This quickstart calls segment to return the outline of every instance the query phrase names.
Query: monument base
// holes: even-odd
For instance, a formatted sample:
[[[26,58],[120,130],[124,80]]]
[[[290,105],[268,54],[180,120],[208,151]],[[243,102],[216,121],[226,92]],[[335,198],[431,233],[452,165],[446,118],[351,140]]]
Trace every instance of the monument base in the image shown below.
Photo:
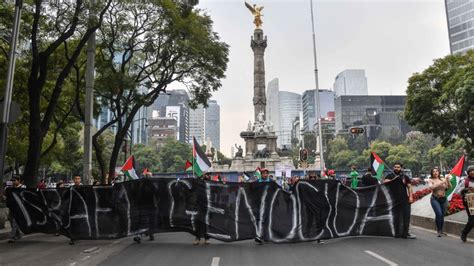
[[[232,160],[232,163],[229,169],[230,171],[245,172],[252,172],[259,168],[267,168],[271,173],[275,171],[276,166],[290,166],[294,170],[292,158],[286,157],[281,157],[279,158],[249,158],[251,159],[243,158],[236,158]]]

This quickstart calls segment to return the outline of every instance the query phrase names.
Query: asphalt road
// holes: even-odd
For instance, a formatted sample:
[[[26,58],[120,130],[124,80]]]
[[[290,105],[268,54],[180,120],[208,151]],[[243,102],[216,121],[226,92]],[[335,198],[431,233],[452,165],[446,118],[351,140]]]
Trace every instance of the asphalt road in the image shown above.
[[[211,245],[203,245],[195,246],[191,244],[193,237],[186,233],[168,233],[156,235],[156,240],[152,242],[146,239],[140,244],[135,244],[131,238],[108,241],[78,241],[76,245],[69,246],[66,238],[39,234],[28,236],[13,244],[8,244],[4,241],[0,242],[0,265],[108,265],[112,266],[123,265],[205,265],[209,266],[228,265],[369,265],[474,265],[474,242],[462,243],[458,237],[447,237],[439,238],[432,232],[417,228],[412,228],[412,232],[419,237],[415,240],[389,238],[367,237],[344,238],[326,241],[324,245],[313,242],[289,244],[271,244],[257,245],[252,241],[225,243],[211,240]]]

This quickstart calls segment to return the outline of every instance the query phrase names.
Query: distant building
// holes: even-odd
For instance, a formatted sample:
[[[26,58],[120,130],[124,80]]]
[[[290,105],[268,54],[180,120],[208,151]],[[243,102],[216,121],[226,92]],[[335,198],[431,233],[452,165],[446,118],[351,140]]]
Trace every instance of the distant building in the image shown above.
[[[216,100],[209,100],[207,108],[200,106],[194,110],[190,109],[190,125],[189,130],[190,132],[188,142],[192,143],[194,136],[200,144],[205,144],[209,138],[211,142],[214,149],[220,150],[220,107]]]
[[[206,140],[208,137],[211,141],[213,148],[217,150],[220,150],[220,107],[217,102],[218,101],[213,100],[209,100],[208,103],[208,107],[206,108],[205,119],[205,132]]]
[[[276,132],[278,137],[277,141],[277,145],[280,149],[285,147],[290,148],[291,146],[291,136],[292,126],[293,122],[299,115],[302,110],[302,100],[301,95],[296,93],[284,91],[279,91],[279,110],[280,124],[279,131]]]
[[[267,99],[266,108],[266,120],[272,123],[273,125],[273,130],[277,133],[280,129],[280,123],[279,100],[279,82],[278,78],[275,78],[268,83],[267,87],[267,91],[266,95]]]
[[[178,141],[183,142],[187,142],[189,138],[189,106],[188,108],[189,96],[185,90],[172,90],[165,94],[160,94],[156,101],[150,106],[148,116],[150,117],[153,112],[158,112],[158,117],[170,117],[174,118],[177,122],[177,133],[176,137]]]
[[[300,112],[299,116],[295,118],[292,124],[291,140],[293,141],[297,141],[298,145],[301,142],[302,138],[301,129],[302,131],[303,116],[303,112]]]
[[[335,81],[333,87],[334,92],[336,96],[355,95],[368,95],[367,79],[365,75],[365,70],[355,69],[347,70],[340,73],[336,76]]]
[[[445,0],[446,14],[447,18],[449,39],[451,54],[463,53],[473,48],[474,48],[474,1],[470,0]]]
[[[315,90],[306,90],[302,96],[303,123],[303,132],[310,132],[314,130],[314,125],[316,122],[316,97]],[[333,91],[327,90],[319,90],[320,101],[321,105],[320,104],[321,117],[325,118],[329,112],[334,112],[334,105],[335,95]]]
[[[171,117],[155,117],[148,120],[149,126],[149,135],[150,139],[156,143],[156,148],[159,149],[163,146],[167,138],[172,138],[176,139],[178,133],[177,120]]]
[[[323,140],[323,145],[325,149],[327,149],[327,145],[329,140],[333,138],[336,134],[336,129],[335,112],[328,112],[325,116],[325,117],[321,119],[321,124]],[[317,122],[315,122],[314,127],[314,131],[316,135],[319,135],[319,126]]]
[[[380,134],[384,134],[388,135],[393,130],[399,130],[404,134],[412,130],[403,119],[402,114],[404,110],[406,101],[406,96],[341,96],[336,98],[335,105],[335,129],[338,134],[348,134],[350,127],[361,126],[366,129],[370,139],[374,139]]]

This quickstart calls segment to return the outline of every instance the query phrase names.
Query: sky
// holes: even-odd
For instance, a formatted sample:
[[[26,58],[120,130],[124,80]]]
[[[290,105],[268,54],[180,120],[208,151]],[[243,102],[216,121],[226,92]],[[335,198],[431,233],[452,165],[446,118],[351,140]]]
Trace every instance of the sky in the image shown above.
[[[434,1],[326,1],[314,0],[315,23],[319,85],[320,89],[332,89],[336,75],[346,69],[366,69],[369,95],[405,95],[408,79],[413,73],[422,71],[430,65],[433,60],[449,54],[449,45],[444,0]],[[253,120],[253,53],[250,47],[250,38],[254,30],[253,17],[244,5],[244,1],[236,0],[200,0],[198,7],[211,16],[214,23],[214,30],[230,47],[228,67],[222,88],[212,96],[220,106],[221,151],[227,156],[231,156],[231,147],[235,144],[246,146],[239,134],[246,129],[249,120]],[[265,52],[266,84],[274,78],[279,78],[280,90],[302,94],[306,90],[315,89],[310,4],[309,0],[247,0],[251,4],[263,5],[263,30],[268,39],[268,45]]]

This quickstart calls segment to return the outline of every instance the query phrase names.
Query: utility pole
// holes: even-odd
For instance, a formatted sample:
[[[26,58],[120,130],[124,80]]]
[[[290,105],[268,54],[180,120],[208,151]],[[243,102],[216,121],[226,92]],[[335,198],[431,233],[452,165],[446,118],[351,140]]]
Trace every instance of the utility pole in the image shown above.
[[[83,174],[84,184],[92,184],[92,132],[93,108],[94,96],[93,92],[94,84],[95,59],[96,41],[96,36],[95,31],[90,35],[88,40],[87,53],[86,73],[85,82],[85,89],[86,93],[85,98],[85,110],[84,133],[84,153]],[[95,11],[94,11],[96,0],[90,0],[89,5],[89,27],[93,26],[95,22]]]
[[[23,1],[21,0],[15,0],[15,11],[14,22],[12,31],[12,35],[10,43],[10,50],[8,64],[7,77],[5,89],[4,93],[3,106],[1,111],[0,130],[0,184],[4,183],[3,182],[4,174],[4,167],[7,147],[8,124],[9,122],[11,102],[12,100],[12,92],[15,69],[16,58],[16,54],[18,39],[19,31],[21,20],[21,12]]]
[[[320,164],[320,168],[321,174],[324,170],[324,165],[325,167],[324,161],[323,150],[324,152],[322,137],[321,113],[320,107],[319,82],[318,78],[317,55],[316,50],[315,29],[313,9],[313,2],[314,1],[310,0],[311,12],[312,29],[313,51],[314,61],[315,71],[314,69],[315,77],[315,86],[316,92],[315,90],[316,98],[316,118],[318,122],[318,129],[319,133],[318,138],[316,145],[317,145],[319,141]]]

